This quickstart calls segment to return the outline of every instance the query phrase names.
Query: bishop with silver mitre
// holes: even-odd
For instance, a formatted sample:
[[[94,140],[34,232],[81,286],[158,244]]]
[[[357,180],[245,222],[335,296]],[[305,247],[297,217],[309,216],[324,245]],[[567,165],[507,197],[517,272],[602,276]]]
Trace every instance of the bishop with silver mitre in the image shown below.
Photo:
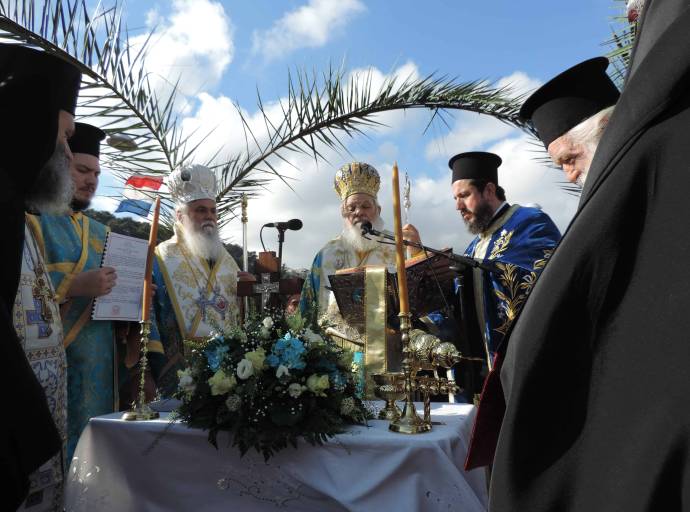
[[[200,165],[192,165],[173,171],[166,182],[175,205],[174,237],[157,246],[153,277],[156,286],[155,307],[156,316],[167,360],[163,368],[159,370],[158,386],[164,396],[172,393],[176,387],[176,371],[184,366],[184,340],[202,340],[217,330],[226,331],[237,325],[239,317],[237,294],[238,266],[222,244],[218,231],[218,215],[216,201],[216,177],[212,170]]]

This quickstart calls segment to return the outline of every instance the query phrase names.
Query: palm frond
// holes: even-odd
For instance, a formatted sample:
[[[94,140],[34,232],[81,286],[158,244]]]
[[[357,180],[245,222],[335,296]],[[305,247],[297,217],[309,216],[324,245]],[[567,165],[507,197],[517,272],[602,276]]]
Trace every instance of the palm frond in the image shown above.
[[[19,44],[42,49],[77,66],[83,75],[77,113],[80,120],[88,119],[101,127],[108,135],[125,134],[135,142],[137,149],[126,153],[103,144],[101,157],[102,165],[123,181],[133,173],[159,174],[171,172],[181,161],[189,158],[191,151],[186,148],[186,138],[178,127],[175,106],[177,87],[169,87],[160,99],[145,70],[144,61],[150,34],[135,48],[130,42],[129,35],[123,24],[123,4],[117,0],[111,7],[103,8],[100,2],[90,14],[85,0],[44,1],[10,0],[0,2],[0,42]]]
[[[280,162],[292,165],[287,156],[295,153],[309,156],[317,162],[325,159],[323,151],[327,149],[348,153],[345,139],[364,134],[370,129],[383,124],[376,116],[389,111],[421,108],[430,110],[435,117],[448,110],[459,109],[492,116],[504,122],[523,129],[529,129],[517,117],[522,98],[513,96],[508,87],[497,87],[485,80],[462,82],[443,76],[432,74],[422,78],[390,76],[375,90],[371,71],[347,76],[342,68],[329,67],[322,76],[302,71],[288,74],[287,97],[279,102],[279,108],[269,110],[257,91],[257,103],[262,129],[252,128],[249,121],[237,105],[237,110],[244,129],[245,141],[243,150],[231,158],[221,168],[221,186],[217,199],[221,216],[227,222],[234,217],[234,211],[240,200],[241,192],[257,192],[273,179],[280,179],[290,187],[289,179],[276,169]]]
[[[633,45],[637,30],[637,23],[630,23],[627,18],[626,11],[626,0],[614,0],[613,8],[615,12],[611,19],[612,25],[611,24],[612,37],[603,43],[609,50],[606,56],[609,58],[611,67],[609,73],[612,79],[621,90],[626,76],[626,71],[629,64]]]

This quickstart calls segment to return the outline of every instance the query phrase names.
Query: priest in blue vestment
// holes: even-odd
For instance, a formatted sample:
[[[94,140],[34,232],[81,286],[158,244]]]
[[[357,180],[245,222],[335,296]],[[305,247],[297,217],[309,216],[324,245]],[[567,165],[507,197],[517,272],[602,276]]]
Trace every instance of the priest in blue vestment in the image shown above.
[[[496,432],[494,421],[500,421],[501,404],[492,403],[493,397],[502,398],[502,394],[493,394],[489,388],[496,384],[497,375],[493,374],[496,354],[504,339],[508,330],[519,314],[533,287],[560,239],[560,232],[549,216],[539,209],[508,204],[504,189],[498,185],[498,168],[503,160],[496,154],[484,152],[466,152],[454,156],[449,162],[452,173],[452,193],[459,211],[468,230],[476,236],[465,251],[465,255],[480,261],[492,270],[474,269],[473,284],[475,311],[489,372],[484,384],[467,463],[469,468],[488,464],[490,459],[483,447],[475,445],[484,441],[482,430]]]
[[[507,202],[504,190],[498,184],[498,167],[503,163],[498,155],[484,152],[469,152],[455,155],[449,162],[452,173],[452,190],[456,205],[469,231],[476,236],[464,252],[466,256],[486,262],[494,271],[482,271],[481,280],[475,287],[477,313],[480,318],[480,329],[489,359],[489,365],[508,328],[519,313],[536,280],[560,239],[560,232],[549,216],[538,208],[511,205]]]
[[[75,123],[75,134],[68,140],[73,156],[71,172],[74,189],[70,214],[29,216],[28,221],[37,235],[38,243],[46,257],[47,266],[60,306],[67,360],[68,394],[68,434],[66,463],[70,462],[80,435],[91,417],[110,413],[118,409],[116,381],[118,377],[114,327],[114,321],[91,321],[92,304],[94,297],[109,294],[116,282],[115,268],[101,266],[102,256],[109,228],[83,214],[95,194],[100,174],[100,144],[106,134],[98,128],[84,123]],[[154,327],[148,349],[153,353],[162,353],[162,347]]]

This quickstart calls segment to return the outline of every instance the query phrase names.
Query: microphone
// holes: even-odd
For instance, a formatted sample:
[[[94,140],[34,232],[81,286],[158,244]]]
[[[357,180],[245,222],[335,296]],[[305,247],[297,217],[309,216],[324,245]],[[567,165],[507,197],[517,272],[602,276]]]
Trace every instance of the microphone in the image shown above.
[[[360,226],[362,236],[370,234],[376,235],[380,233],[379,232],[373,229],[372,223],[368,221],[364,221]]]
[[[264,227],[274,227],[280,230],[286,230],[286,229],[298,231],[303,227],[303,222],[299,219],[293,219],[283,222],[275,222],[264,224]]]

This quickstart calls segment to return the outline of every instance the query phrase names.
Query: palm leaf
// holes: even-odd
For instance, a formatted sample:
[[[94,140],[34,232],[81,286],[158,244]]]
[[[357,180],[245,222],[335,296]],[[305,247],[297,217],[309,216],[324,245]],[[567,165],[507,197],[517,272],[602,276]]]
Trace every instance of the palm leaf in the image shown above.
[[[506,123],[529,130],[517,117],[522,98],[513,96],[509,88],[497,87],[485,80],[462,82],[443,76],[432,74],[422,78],[390,76],[376,91],[372,85],[372,72],[347,77],[343,69],[330,67],[321,75],[300,71],[288,74],[287,97],[279,102],[280,115],[272,116],[257,91],[257,107],[263,122],[261,134],[254,131],[238,105],[237,109],[245,134],[244,148],[221,167],[221,186],[217,199],[222,218],[227,223],[235,216],[234,212],[241,199],[241,193],[246,191],[257,192],[273,179],[280,179],[290,187],[289,178],[278,172],[277,165],[281,162],[292,165],[288,157],[292,153],[307,155],[318,162],[325,159],[323,151],[328,149],[347,154],[346,139],[367,133],[369,129],[383,125],[376,115],[389,111],[422,108],[432,111],[432,119],[448,110],[459,109],[492,116]]]
[[[144,60],[150,35],[136,48],[130,44],[128,34],[122,23],[123,5],[116,1],[110,8],[103,8],[99,2],[91,15],[84,0],[49,1],[8,1],[0,2],[0,42],[13,43],[39,48],[71,63],[82,71],[83,77],[78,106],[80,120],[91,119],[110,136],[124,134],[133,140],[137,149],[126,153],[103,144],[101,158],[102,164],[122,181],[134,173],[167,173],[189,158],[192,151],[187,149],[186,140],[178,127],[174,108],[177,90],[175,86],[169,88],[163,98],[159,98],[145,70]]]

